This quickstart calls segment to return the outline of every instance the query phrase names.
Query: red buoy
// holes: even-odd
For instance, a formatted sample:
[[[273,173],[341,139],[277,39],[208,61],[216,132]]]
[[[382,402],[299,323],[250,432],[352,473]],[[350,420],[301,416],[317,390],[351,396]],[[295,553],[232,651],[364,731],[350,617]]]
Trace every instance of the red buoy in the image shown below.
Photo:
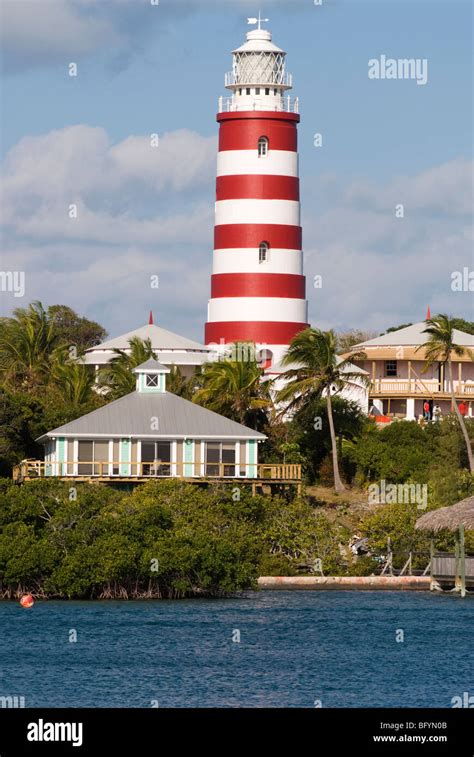
[[[34,599],[32,595],[30,594],[26,594],[28,595],[23,595],[20,600],[20,602],[21,606],[25,608],[29,608],[33,607],[34,603]]]

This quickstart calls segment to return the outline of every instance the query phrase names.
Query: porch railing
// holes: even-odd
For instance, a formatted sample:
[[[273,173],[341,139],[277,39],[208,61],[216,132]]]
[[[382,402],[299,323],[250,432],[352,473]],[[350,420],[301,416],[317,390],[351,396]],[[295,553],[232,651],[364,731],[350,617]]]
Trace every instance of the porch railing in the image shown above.
[[[299,99],[284,95],[276,102],[274,101],[270,104],[266,98],[253,98],[251,103],[241,101],[234,97],[220,97],[218,103],[218,109],[219,113],[227,112],[257,110],[258,111],[268,111],[285,112],[299,114]]]
[[[13,480],[19,482],[39,478],[55,477],[120,479],[121,478],[188,478],[233,479],[239,478],[255,480],[256,479],[278,481],[302,481],[301,464],[289,464],[188,462],[184,461],[170,462],[157,460],[150,462],[126,461],[42,461],[29,459],[21,462],[13,468]]]
[[[434,394],[450,394],[450,389],[447,383],[441,385],[438,380],[434,379],[421,380],[417,378],[407,379],[383,379],[373,379],[371,393],[372,395],[389,393],[394,394],[417,394],[424,396]],[[454,389],[456,395],[465,395],[474,398],[474,382],[454,381]]]

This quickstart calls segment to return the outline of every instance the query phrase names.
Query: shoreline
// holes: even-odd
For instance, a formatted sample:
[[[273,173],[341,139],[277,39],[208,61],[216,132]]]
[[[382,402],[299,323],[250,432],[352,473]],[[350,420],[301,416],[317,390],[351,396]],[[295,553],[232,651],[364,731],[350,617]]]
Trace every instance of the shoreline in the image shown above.
[[[362,577],[352,576],[300,576],[292,577],[282,576],[274,577],[267,576],[258,578],[258,588],[269,590],[390,590],[429,591],[431,584],[430,576],[366,576]]]
[[[191,596],[177,596],[173,597],[159,596],[112,596],[106,597],[70,598],[54,596],[37,595],[31,592],[35,602],[50,601],[68,602],[73,601],[98,602],[107,601],[141,601],[201,599],[215,600],[228,598],[243,593],[251,592],[256,594],[260,591],[306,591],[355,591],[431,591],[431,581],[430,576],[377,576],[262,576],[257,579],[257,589],[248,588],[235,593],[218,595],[202,593]],[[18,602],[23,594],[18,594],[10,597],[0,597],[0,602]]]

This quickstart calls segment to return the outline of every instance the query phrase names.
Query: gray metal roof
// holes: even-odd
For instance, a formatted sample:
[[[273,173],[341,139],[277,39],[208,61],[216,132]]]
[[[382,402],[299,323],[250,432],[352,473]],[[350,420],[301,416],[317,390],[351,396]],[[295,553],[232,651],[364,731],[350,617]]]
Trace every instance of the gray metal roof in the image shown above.
[[[392,332],[390,332],[358,344],[354,345],[351,350],[358,348],[382,346],[415,346],[424,345],[429,338],[429,334],[423,333],[427,325],[426,321],[422,321]],[[453,338],[454,344],[461,346],[474,347],[474,336],[453,328]]]
[[[152,373],[170,373],[170,369],[163,365],[159,362],[152,358],[150,358],[132,370],[133,373],[147,372]]]
[[[154,350],[161,363],[169,366],[173,364],[179,366],[191,365],[199,366],[209,362],[212,352],[178,350],[174,351],[168,350],[164,351],[158,350]],[[91,352],[86,353],[78,362],[88,365],[106,365],[116,356],[113,351],[105,351]]]
[[[227,439],[266,439],[264,435],[236,422],[171,393],[145,393],[133,392],[73,421],[44,434],[38,441],[57,436],[90,438],[105,437],[127,437],[176,439],[183,438],[199,439],[214,438],[222,440]],[[154,418],[158,419],[158,430],[152,430]]]
[[[125,350],[130,348],[129,341],[132,337],[137,337],[143,340],[150,339],[154,350],[160,349],[165,350],[176,349],[195,350],[208,352],[210,349],[201,344],[162,328],[154,324],[149,324],[119,336],[88,349],[86,354],[93,354],[99,351],[106,350],[120,349]]]

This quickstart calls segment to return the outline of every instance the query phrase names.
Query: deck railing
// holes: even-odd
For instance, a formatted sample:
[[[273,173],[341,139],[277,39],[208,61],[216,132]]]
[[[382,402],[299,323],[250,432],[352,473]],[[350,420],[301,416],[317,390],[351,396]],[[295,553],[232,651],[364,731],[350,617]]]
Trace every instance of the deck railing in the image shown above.
[[[150,462],[126,461],[63,461],[57,462],[28,459],[21,462],[13,468],[13,480],[19,482],[32,479],[54,477],[112,479],[185,478],[267,480],[271,481],[300,482],[302,477],[301,464],[286,464],[203,462],[169,462],[157,460]]]
[[[375,379],[372,383],[372,387],[370,392],[372,396],[379,394],[390,394],[397,395],[416,394],[421,396],[425,396],[433,394],[444,394],[448,395],[450,392],[449,386],[440,384],[439,380],[433,379],[422,380],[414,377],[411,379]],[[474,382],[454,381],[454,388],[456,396],[463,395],[474,398]]]
[[[234,97],[220,97],[218,103],[218,109],[219,113],[228,112],[256,110],[257,111],[266,111],[285,112],[299,114],[299,99],[290,97],[289,95],[284,95],[278,101],[272,100],[271,104],[266,98],[252,98],[251,103],[244,100],[240,100]]]

